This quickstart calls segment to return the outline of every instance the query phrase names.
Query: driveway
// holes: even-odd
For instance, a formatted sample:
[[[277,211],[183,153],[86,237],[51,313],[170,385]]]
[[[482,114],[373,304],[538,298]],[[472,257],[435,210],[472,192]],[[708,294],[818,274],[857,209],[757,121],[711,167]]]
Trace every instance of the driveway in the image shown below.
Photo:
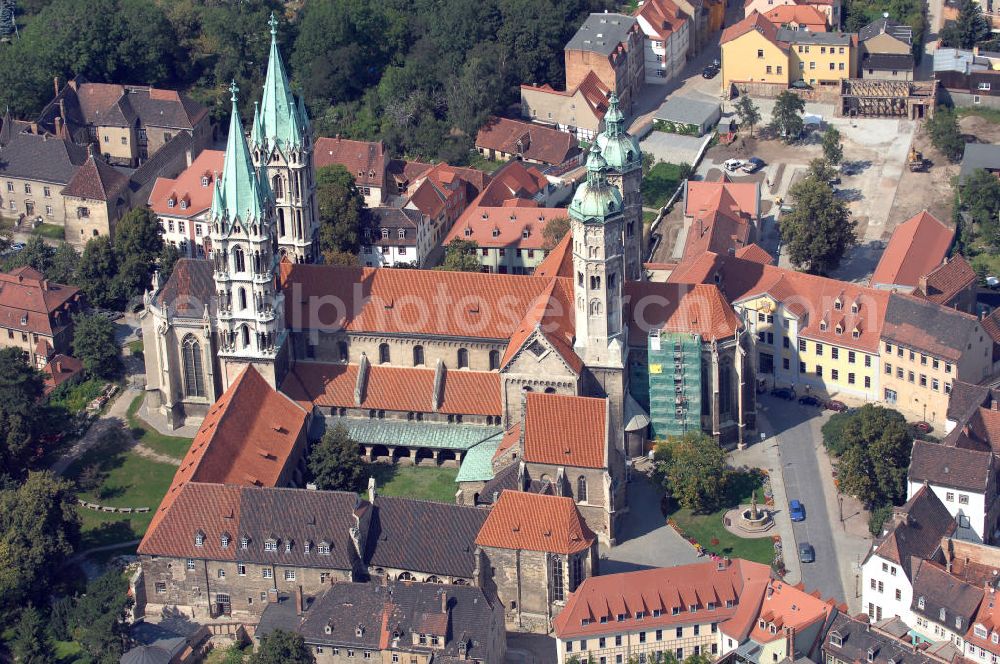
[[[634,471],[628,487],[629,511],[625,518],[619,533],[618,544],[610,550],[602,549],[599,571],[601,575],[657,567],[667,567],[697,562],[699,558],[693,547],[672,528],[668,526],[660,508],[662,494],[649,477],[640,472]]]
[[[648,136],[641,141],[640,146],[643,152],[651,153],[657,161],[662,161],[677,164],[684,163],[693,164],[702,145],[705,140],[704,136],[700,137],[683,135],[658,131],[651,131]]]

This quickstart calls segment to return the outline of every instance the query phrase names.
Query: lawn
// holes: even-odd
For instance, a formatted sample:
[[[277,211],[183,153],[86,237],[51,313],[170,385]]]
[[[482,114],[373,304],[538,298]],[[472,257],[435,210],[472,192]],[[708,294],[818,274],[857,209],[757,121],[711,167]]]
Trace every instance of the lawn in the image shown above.
[[[95,378],[91,378],[85,381],[74,384],[63,384],[53,391],[49,399],[49,404],[54,407],[62,408],[72,414],[83,411],[91,401],[101,395],[107,381]]]
[[[704,548],[714,553],[721,554],[731,557],[738,557],[770,565],[775,555],[771,537],[753,539],[740,537],[727,531],[723,524],[723,516],[730,508],[726,507],[709,514],[696,514],[688,509],[676,509],[667,516],[674,521],[686,537],[693,538]],[[758,489],[758,504],[764,505],[763,489]],[[740,503],[749,504],[749,492]],[[715,539],[718,543],[712,544]]]
[[[648,211],[643,211],[643,222],[645,226],[650,226],[654,222],[658,215],[658,212]]]
[[[138,411],[142,404],[144,395],[140,394],[134,398],[130,404],[126,414],[128,425],[132,431],[134,437],[147,447],[162,454],[179,459],[183,459],[192,444],[192,438],[170,436],[162,434],[150,426],[139,417]]]
[[[680,169],[678,165],[664,162],[660,162],[653,166],[649,173],[643,178],[641,189],[644,205],[650,207],[663,208],[680,184]]]
[[[455,502],[457,468],[404,466],[385,464],[370,464],[368,470],[369,475],[375,477],[378,493],[389,496],[397,496],[451,503]]]
[[[470,151],[470,157],[469,161],[470,167],[489,173],[492,173],[508,162],[503,161],[489,160],[477,151]]]
[[[63,226],[44,222],[31,231],[34,234],[39,235],[45,238],[56,240],[65,240],[65,230]]]
[[[143,354],[144,346],[143,342],[140,338],[140,340],[135,340],[128,342],[127,346],[129,350],[131,355],[135,356]]]

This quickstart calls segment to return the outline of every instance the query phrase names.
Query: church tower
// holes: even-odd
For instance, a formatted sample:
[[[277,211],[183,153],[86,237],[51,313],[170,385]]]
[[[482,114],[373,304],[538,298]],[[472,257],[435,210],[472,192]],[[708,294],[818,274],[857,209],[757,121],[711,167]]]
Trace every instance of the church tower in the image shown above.
[[[272,14],[270,21],[271,44],[268,64],[261,102],[255,108],[250,140],[254,165],[267,180],[275,202],[275,226],[280,256],[286,256],[295,263],[315,262],[319,257],[318,234],[319,219],[317,202],[315,198],[315,175],[312,156],[313,146],[309,121],[302,99],[296,100],[291,91],[288,79],[277,45],[277,20]]]
[[[622,239],[625,220],[621,193],[606,177],[607,164],[598,145],[593,142],[587,161],[587,179],[575,192],[568,209],[571,225],[573,251],[575,315],[575,350],[587,367],[588,383],[585,388],[589,396],[608,397],[612,404],[622,404],[624,397],[624,359],[626,344],[622,310],[622,290],[625,273],[625,253]],[[621,432],[622,414],[619,408],[613,407],[611,415],[614,431]]]
[[[608,166],[607,176],[610,183],[618,188],[623,197],[624,209],[623,239],[625,251],[625,275],[628,280],[637,280],[642,279],[643,247],[642,198],[641,192],[642,172],[642,154],[636,139],[627,133],[625,126],[625,119],[619,107],[619,100],[613,92],[609,99],[609,107],[604,118],[605,130],[597,136],[596,141]]]
[[[224,391],[247,364],[253,364],[273,387],[278,384],[286,368],[283,295],[276,291],[277,249],[274,230],[274,200],[263,173],[255,170],[237,110],[237,86],[231,85],[232,111],[222,173],[216,177],[209,219],[214,279],[218,301],[217,313],[218,349]]]

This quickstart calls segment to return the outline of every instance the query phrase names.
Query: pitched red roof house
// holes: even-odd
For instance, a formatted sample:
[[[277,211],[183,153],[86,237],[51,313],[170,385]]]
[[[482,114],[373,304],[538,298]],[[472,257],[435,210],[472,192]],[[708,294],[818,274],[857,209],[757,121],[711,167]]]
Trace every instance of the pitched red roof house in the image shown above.
[[[526,122],[505,118],[491,117],[478,133],[475,142],[476,148],[483,152],[494,152],[503,155],[519,155],[526,161],[554,165],[561,164],[579,150],[576,138],[570,133]]]
[[[950,306],[962,292],[971,288],[975,285],[977,278],[976,273],[966,259],[959,254],[950,258],[946,258],[944,262],[920,278],[918,286],[912,294],[936,303]]]
[[[640,25],[645,29],[647,25],[651,28],[655,37],[661,41],[667,41],[672,33],[680,29],[688,19],[673,0],[647,0],[632,14],[640,20]],[[646,36],[651,36],[648,31]]]
[[[896,227],[871,278],[871,285],[876,288],[891,289],[895,288],[914,289],[918,287],[921,277],[930,273],[941,264],[946,257],[954,239],[955,231],[925,210]]]
[[[517,491],[504,491],[490,512],[476,539],[476,545],[489,547],[539,551],[565,555],[573,554],[589,548],[595,540],[595,536],[583,520],[572,497],[561,497]]]
[[[72,323],[70,315],[82,301],[82,294],[77,288],[48,281],[41,273],[30,267],[24,266],[7,273],[0,273],[0,326],[11,330],[53,337]]]
[[[216,175],[222,171],[224,156],[224,152],[220,150],[204,150],[198,156],[186,169],[175,178],[157,178],[147,202],[153,212],[159,215],[188,218],[202,214],[210,208]]]
[[[319,137],[316,141],[313,153],[313,165],[317,169],[334,164],[342,164],[354,178],[357,186],[383,187],[386,173],[386,158],[384,141],[369,142],[338,138]]]
[[[561,466],[596,468],[607,467],[608,440],[607,401],[603,399],[565,395],[530,392],[526,394],[524,424],[524,461]]]
[[[740,37],[752,30],[756,30],[766,39],[786,53],[789,45],[777,39],[778,26],[756,11],[736,23],[724,29],[720,37],[720,44],[724,44]]]
[[[61,193],[65,196],[108,202],[114,204],[123,196],[129,182],[127,177],[101,159],[97,158],[91,154],[87,159],[76,171],[70,181]]]
[[[724,180],[720,182],[688,181],[685,187],[685,215],[690,221],[684,249],[684,257],[698,256],[708,251],[722,253],[740,250],[751,243],[760,215],[760,183],[736,183]]]
[[[795,25],[813,32],[827,32],[826,16],[814,7],[807,4],[791,4],[789,5],[780,5],[764,12],[765,18],[780,27]]]

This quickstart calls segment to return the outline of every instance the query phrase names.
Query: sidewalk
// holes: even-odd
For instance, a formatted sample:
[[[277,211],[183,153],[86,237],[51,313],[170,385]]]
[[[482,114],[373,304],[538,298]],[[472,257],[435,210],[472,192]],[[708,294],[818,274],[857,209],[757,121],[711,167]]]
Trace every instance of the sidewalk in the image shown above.
[[[131,401],[140,393],[130,386],[119,393],[103,415],[91,425],[85,434],[68,450],[49,467],[53,472],[62,475],[73,462],[82,456],[91,448],[103,439],[105,435],[116,427],[122,427],[126,425],[126,413]]]

